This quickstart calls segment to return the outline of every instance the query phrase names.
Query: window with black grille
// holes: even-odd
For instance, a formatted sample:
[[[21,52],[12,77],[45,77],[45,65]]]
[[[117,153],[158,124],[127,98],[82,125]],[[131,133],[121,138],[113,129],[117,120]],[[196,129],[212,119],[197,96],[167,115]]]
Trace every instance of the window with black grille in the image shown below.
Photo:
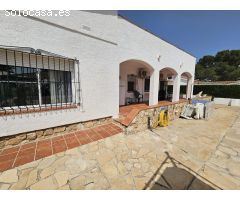
[[[46,106],[64,106],[70,104],[76,104],[80,102],[80,98],[79,89],[80,91],[79,72],[75,72],[75,60],[58,57],[54,56],[42,55],[37,54],[5,49],[0,49],[0,108],[4,109],[8,107],[12,108],[24,106],[41,107]]]

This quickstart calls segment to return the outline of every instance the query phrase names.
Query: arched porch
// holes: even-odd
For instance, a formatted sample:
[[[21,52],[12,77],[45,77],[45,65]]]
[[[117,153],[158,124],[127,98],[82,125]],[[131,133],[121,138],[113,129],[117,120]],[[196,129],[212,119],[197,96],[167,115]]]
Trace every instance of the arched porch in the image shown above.
[[[159,83],[158,100],[161,101],[168,101],[175,102],[179,100],[180,86],[180,80],[179,75],[176,70],[170,67],[166,67],[162,69],[161,69],[159,73]]]
[[[119,104],[120,106],[137,103],[143,103],[149,105],[153,104],[154,100],[153,101],[154,96],[153,87],[153,75],[154,70],[152,66],[146,62],[141,60],[134,59],[130,59],[120,63],[119,90]]]

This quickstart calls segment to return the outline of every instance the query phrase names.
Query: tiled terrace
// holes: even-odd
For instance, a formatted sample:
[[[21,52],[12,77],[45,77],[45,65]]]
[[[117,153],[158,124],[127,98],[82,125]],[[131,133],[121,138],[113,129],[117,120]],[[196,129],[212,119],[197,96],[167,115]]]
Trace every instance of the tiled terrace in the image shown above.
[[[64,135],[58,136],[48,139],[40,140],[36,142],[29,143],[14,147],[5,149],[0,152],[0,172],[37,160],[71,149],[76,147],[96,141],[100,140],[104,138],[112,136],[121,132],[121,128],[111,123],[111,124],[104,125],[89,129],[70,133]]]
[[[125,106],[121,106],[119,109],[119,115],[120,115],[118,120],[116,120],[125,126],[128,126],[133,120],[139,112],[143,110],[152,108],[157,107],[166,106],[180,103],[188,101],[189,100],[183,99],[182,99],[177,102],[163,101],[159,101],[157,105],[151,106],[149,106],[145,103],[134,104]]]
[[[59,153],[32,162],[0,173],[0,189],[10,189],[14,190],[19,189],[87,189],[129,189],[240,189],[240,107],[216,106],[210,120],[193,120],[177,119],[172,122],[170,126],[152,130],[146,130],[137,134],[127,135],[122,133],[109,137]]]

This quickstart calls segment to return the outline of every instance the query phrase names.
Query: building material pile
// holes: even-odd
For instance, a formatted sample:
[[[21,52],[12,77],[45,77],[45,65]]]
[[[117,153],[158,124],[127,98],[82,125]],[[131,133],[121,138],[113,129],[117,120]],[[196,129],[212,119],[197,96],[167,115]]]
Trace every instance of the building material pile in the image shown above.
[[[200,103],[196,102],[193,104],[191,104],[185,105],[181,113],[180,117],[187,119],[209,119],[210,116],[213,111],[213,102],[209,102],[209,101],[207,102],[202,102]]]

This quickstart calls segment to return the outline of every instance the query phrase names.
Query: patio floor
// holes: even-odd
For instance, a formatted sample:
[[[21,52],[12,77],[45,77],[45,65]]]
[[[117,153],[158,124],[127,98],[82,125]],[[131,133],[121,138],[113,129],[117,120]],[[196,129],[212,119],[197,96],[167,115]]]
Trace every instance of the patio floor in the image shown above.
[[[214,112],[212,116],[208,121],[202,120],[190,120],[178,119],[172,122],[169,127],[155,129],[153,132],[149,130],[132,135],[117,134],[106,138],[43,158],[32,162],[0,173],[0,188],[3,189],[240,189],[240,107],[215,106]]]
[[[39,140],[35,142],[28,143],[21,145],[15,147],[7,148],[0,150],[0,172],[37,160],[50,156],[57,153],[61,152],[83,145],[96,141],[100,140],[104,138],[112,136],[118,133],[122,132],[121,128],[111,123],[110,124],[102,125],[95,128],[88,129],[69,133],[60,136],[56,136],[49,139],[45,139]]]

